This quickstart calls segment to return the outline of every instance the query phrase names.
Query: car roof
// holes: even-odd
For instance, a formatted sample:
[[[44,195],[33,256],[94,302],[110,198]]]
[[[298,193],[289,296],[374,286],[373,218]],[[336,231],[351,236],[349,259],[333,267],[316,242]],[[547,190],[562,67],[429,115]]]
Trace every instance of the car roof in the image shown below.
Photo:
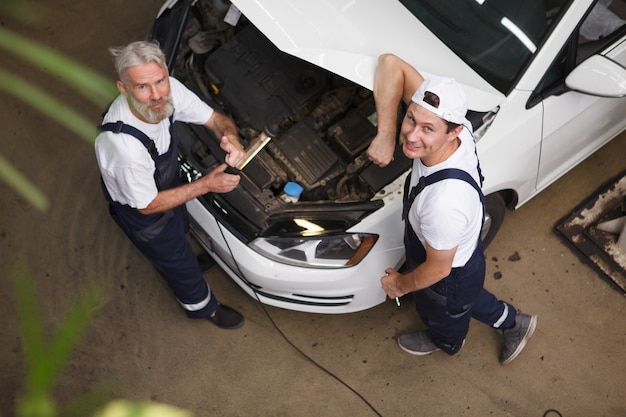
[[[371,90],[378,56],[383,53],[394,53],[414,66],[426,77],[435,75],[455,78],[465,87],[470,109],[480,111],[490,110],[501,103],[504,96],[464,62],[436,37],[398,1],[368,0],[338,0],[317,2],[285,0],[233,0],[237,8],[281,50],[340,75]]]

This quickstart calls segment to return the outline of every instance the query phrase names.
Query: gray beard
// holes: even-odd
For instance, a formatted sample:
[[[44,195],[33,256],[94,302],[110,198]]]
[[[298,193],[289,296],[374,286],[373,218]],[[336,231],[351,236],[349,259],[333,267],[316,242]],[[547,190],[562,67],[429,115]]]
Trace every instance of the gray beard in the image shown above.
[[[150,106],[156,102],[154,101],[147,103],[140,103],[132,94],[128,94],[128,99],[129,105],[142,117],[148,122],[155,124],[171,116],[174,110],[172,102],[171,95],[162,97],[159,101],[164,101],[167,105],[157,110],[150,109]]]

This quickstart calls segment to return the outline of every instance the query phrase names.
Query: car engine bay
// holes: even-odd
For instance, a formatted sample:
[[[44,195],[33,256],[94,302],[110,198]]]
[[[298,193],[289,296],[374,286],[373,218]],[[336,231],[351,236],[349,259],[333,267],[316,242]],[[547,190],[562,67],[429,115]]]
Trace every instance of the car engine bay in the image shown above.
[[[393,162],[383,169],[371,163],[364,152],[376,134],[376,114],[372,92],[328,71],[280,51],[242,15],[235,26],[223,22],[230,3],[220,0],[200,0],[194,3],[185,1],[164,13],[160,28],[158,20],[151,37],[158,40],[170,61],[170,73],[194,91],[208,104],[232,117],[237,124],[242,144],[246,148],[260,136],[269,136],[272,140],[242,169],[240,187],[226,194],[203,196],[203,204],[244,241],[260,235],[283,233],[299,233],[287,219],[296,216],[326,220],[326,232],[346,229],[383,205],[374,196],[410,167],[410,162],[397,147]],[[190,181],[211,170],[225,159],[216,139],[203,127],[177,123],[175,127],[180,139],[180,160],[186,179]],[[297,200],[280,198],[287,183],[297,183],[302,191]],[[172,19],[184,23],[172,40]]]

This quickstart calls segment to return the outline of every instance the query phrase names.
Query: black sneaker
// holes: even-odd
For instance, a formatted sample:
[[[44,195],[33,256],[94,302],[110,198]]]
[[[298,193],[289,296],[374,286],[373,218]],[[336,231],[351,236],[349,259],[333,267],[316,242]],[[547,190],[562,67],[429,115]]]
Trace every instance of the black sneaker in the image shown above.
[[[519,355],[532,335],[536,327],[537,320],[537,316],[531,316],[518,311],[515,322],[515,326],[510,329],[503,330],[502,333],[504,336],[504,345],[500,357],[500,363],[504,365],[508,364]]]
[[[229,307],[222,304],[218,304],[217,308],[213,316],[208,318],[208,320],[217,326],[223,329],[236,329],[241,327],[244,323],[244,319],[242,315],[235,310]]]

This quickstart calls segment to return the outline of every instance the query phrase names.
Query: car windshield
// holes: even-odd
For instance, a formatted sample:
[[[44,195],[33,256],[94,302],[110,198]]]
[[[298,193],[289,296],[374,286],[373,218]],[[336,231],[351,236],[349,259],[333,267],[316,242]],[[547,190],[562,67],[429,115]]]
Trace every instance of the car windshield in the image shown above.
[[[424,24],[433,33],[462,59],[499,91],[506,94],[512,89],[515,82],[549,32],[554,22],[560,15],[569,1],[561,0],[445,0],[400,0],[402,4]]]

